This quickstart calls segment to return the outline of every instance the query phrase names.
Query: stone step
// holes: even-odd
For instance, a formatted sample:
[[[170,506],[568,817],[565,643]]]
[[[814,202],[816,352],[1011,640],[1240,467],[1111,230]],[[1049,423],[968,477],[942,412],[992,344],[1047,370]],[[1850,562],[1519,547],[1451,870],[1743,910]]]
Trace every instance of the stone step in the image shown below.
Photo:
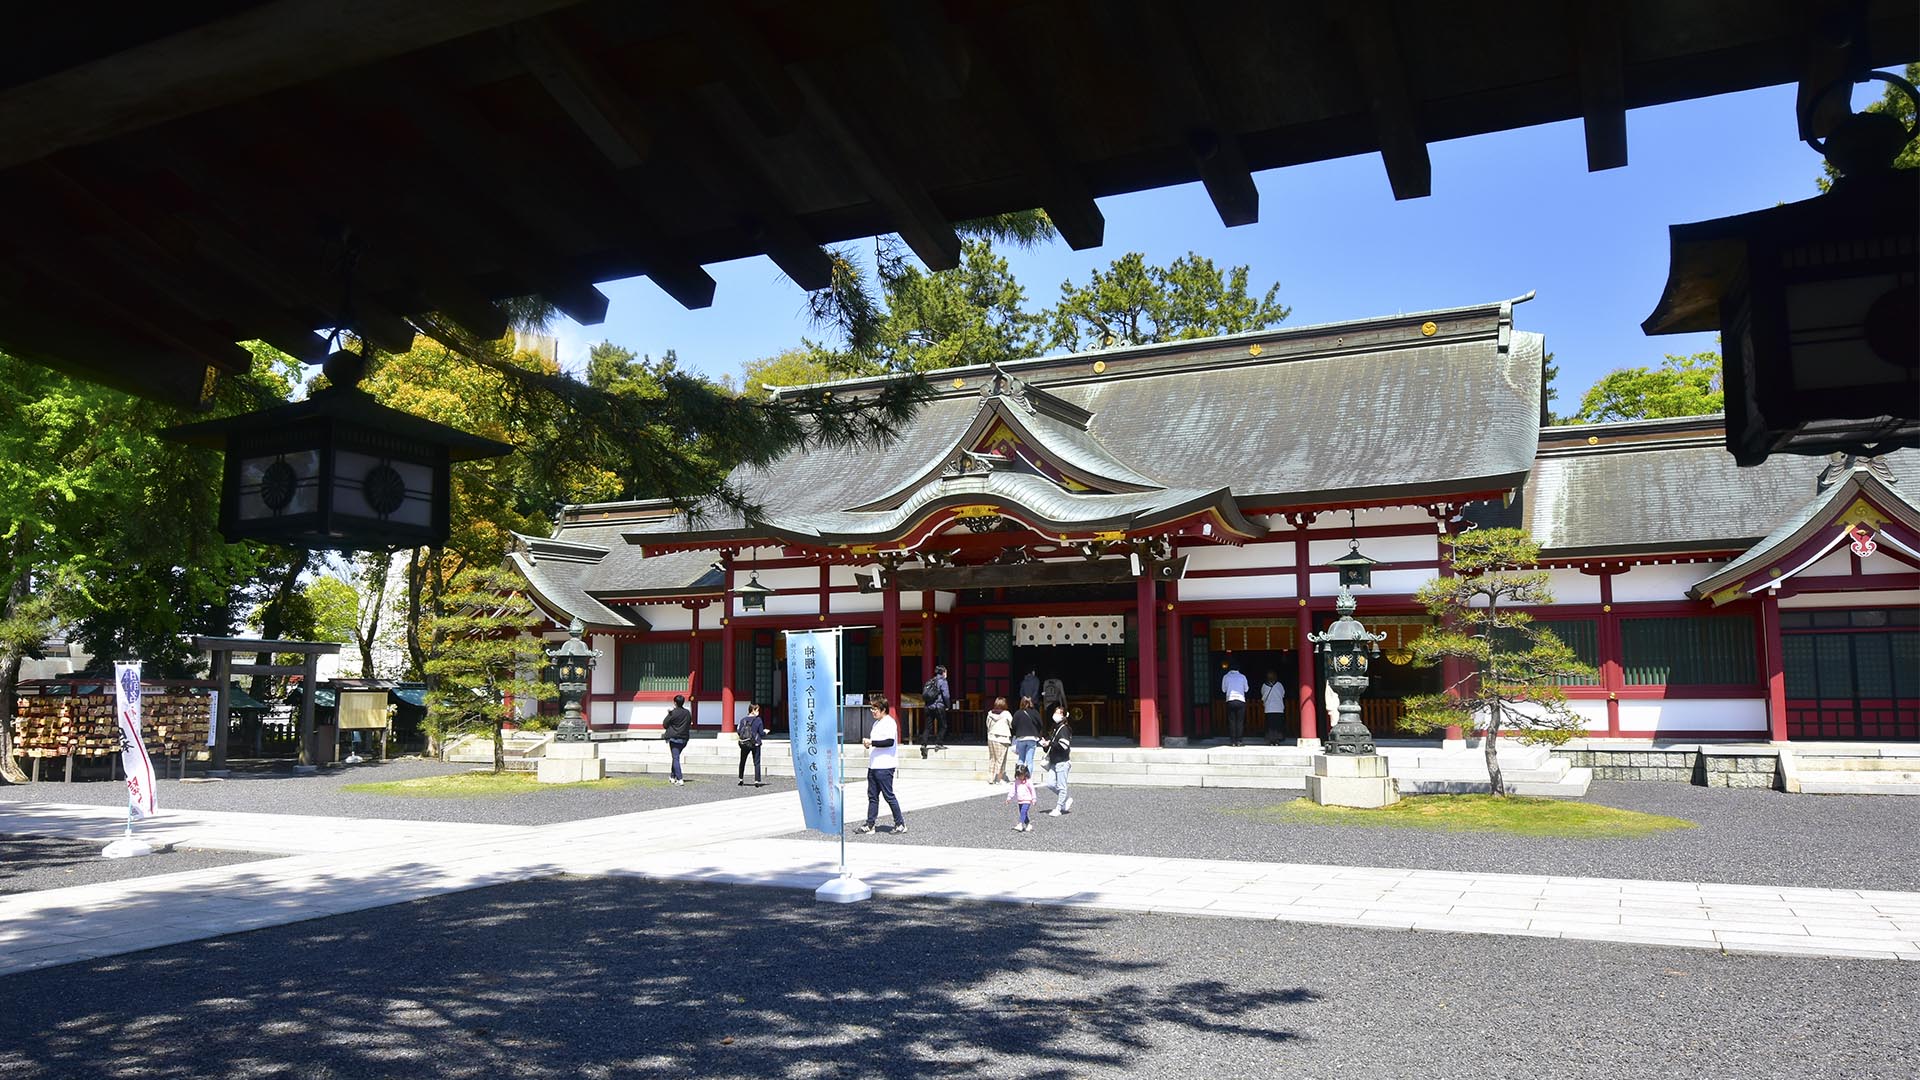
[[[1920,795],[1920,771],[1906,770],[1822,770],[1804,771],[1799,774],[1799,789],[1802,794],[1855,794]]]

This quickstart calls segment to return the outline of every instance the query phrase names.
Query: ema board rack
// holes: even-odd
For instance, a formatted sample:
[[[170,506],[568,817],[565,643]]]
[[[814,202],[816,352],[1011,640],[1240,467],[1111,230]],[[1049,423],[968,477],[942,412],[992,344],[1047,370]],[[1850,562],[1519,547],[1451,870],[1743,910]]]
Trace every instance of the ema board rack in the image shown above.
[[[38,680],[21,685],[13,723],[14,753],[30,760],[31,778],[38,781],[44,759],[65,759],[64,780],[73,781],[76,767],[103,764],[110,776],[118,770],[119,731],[115,700],[110,684],[101,680]],[[195,680],[142,680],[142,733],[149,753],[164,762],[171,757],[183,777],[187,757],[205,760],[211,713],[213,683]]]

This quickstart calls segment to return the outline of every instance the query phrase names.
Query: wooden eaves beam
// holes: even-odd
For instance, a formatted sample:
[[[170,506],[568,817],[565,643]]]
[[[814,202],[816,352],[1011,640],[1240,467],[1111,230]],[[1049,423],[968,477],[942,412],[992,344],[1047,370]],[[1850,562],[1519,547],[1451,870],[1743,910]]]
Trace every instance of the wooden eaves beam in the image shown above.
[[[1431,193],[1431,164],[1407,74],[1406,58],[1398,40],[1398,29],[1389,4],[1378,2],[1355,2],[1343,4],[1337,17],[1346,32],[1366,94],[1390,185],[1397,200],[1424,197]]]
[[[534,78],[615,171],[617,178],[639,198],[641,186],[635,172],[646,160],[653,133],[623,92],[546,21],[536,20],[509,27],[502,33]],[[752,183],[745,174],[736,174],[734,186],[757,188],[749,197],[756,207],[743,227],[785,273],[807,290],[824,288],[831,280],[831,262],[819,245],[811,240],[765,185]]]
[[[646,276],[686,308],[710,306],[716,285],[710,275],[678,249],[643,212],[625,205],[622,200],[597,189],[589,177],[568,177],[563,170],[543,169],[536,176],[521,155],[500,152],[506,136],[492,128],[449,88],[433,86],[414,72],[396,72],[392,88],[352,87],[361,104],[375,109],[397,102],[401,111],[442,156],[462,161],[472,189],[494,203],[502,215],[548,211],[556,205],[605,207],[611,210],[600,223],[619,245],[631,249]]]
[[[790,73],[811,118],[837,151],[863,189],[884,207],[900,236],[931,271],[947,270],[958,266],[961,247],[957,234],[924,186],[850,99],[851,94],[830,92],[826,84],[833,76],[795,70]]]
[[[900,12],[919,11],[923,33],[931,42],[921,47],[932,54],[913,69],[929,73],[941,57],[953,58],[944,72],[923,76],[923,88],[936,98],[945,93],[949,84],[959,79],[983,121],[1015,158],[1029,163],[1040,192],[1040,206],[1073,251],[1099,247],[1104,241],[1104,218],[1087,186],[1063,150],[1061,140],[1052,136],[1052,109],[1027,86],[1020,65],[1009,62],[999,49],[1010,44],[1012,35],[979,32],[945,23],[923,3],[903,3],[891,9]]]
[[[1259,194],[1237,136],[1223,127],[1210,79],[1199,62],[1188,17],[1153,0],[1127,0],[1108,6],[1102,23],[1115,47],[1131,55],[1141,71],[1151,74],[1145,87],[1150,107],[1158,111],[1162,128],[1178,135],[1224,225],[1231,227],[1257,222],[1259,211]]]
[[[1628,162],[1624,73],[1624,4],[1611,0],[1570,0],[1567,24],[1574,35],[1575,64],[1577,69],[1589,172],[1625,166]]]
[[[0,169],[298,84],[579,3],[575,0],[273,0],[0,92]]]
[[[692,96],[699,104],[689,118],[707,131],[704,159],[709,166],[706,180],[741,210],[737,220],[742,229],[797,286],[812,292],[831,285],[834,261],[794,216],[771,171],[752,150],[758,136],[739,99],[726,84],[714,83],[698,88]]]

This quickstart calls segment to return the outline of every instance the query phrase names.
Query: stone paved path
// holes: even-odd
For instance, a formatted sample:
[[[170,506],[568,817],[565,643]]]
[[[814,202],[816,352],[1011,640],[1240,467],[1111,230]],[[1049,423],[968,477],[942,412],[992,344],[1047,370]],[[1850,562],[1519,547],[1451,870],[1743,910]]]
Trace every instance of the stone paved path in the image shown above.
[[[878,893],[1372,927],[1579,939],[1723,950],[1920,961],[1920,893],[1796,888],[1616,879],[1537,876],[898,845],[868,842],[850,846],[849,866]],[[832,847],[808,841],[757,839],[655,853],[629,862],[607,852],[566,867],[570,872],[803,888],[815,887],[836,871]]]
[[[0,897],[0,975],[375,907],[451,892],[558,874],[619,875],[813,889],[835,872],[835,846],[775,838],[800,828],[798,802],[787,792],[539,827],[381,821],[209,812],[168,814],[140,831],[156,839],[217,849],[295,853],[288,858]],[[848,845],[851,865],[881,895],[922,896],[1430,931],[1555,937],[1747,952],[1920,961],[1920,893],[1796,888],[1100,855],[886,843],[884,835]],[[23,804],[0,810],[0,832],[109,839],[121,820],[110,808]],[[999,794],[972,781],[917,781],[911,806],[928,807]],[[864,818],[864,791],[849,785],[849,821]]]

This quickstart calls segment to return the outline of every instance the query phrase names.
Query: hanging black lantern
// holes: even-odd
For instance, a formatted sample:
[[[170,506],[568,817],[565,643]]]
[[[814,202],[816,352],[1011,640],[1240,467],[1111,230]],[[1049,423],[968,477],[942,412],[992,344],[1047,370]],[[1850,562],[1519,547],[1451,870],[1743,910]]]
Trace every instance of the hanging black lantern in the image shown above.
[[[750,581],[737,587],[733,590],[740,599],[741,608],[746,611],[764,611],[767,605],[767,597],[774,591],[758,582],[757,570],[750,573]]]
[[[1873,455],[1920,444],[1920,282],[1916,278],[1920,230],[1920,170],[1894,170],[1890,163],[1917,132],[1883,112],[1847,116],[1823,141],[1810,140],[1843,174],[1824,196],[1746,214],[1670,227],[1671,267],[1663,297],[1641,327],[1649,335],[1717,330],[1722,334],[1728,448],[1740,466],[1758,465],[1772,453]],[[1894,83],[1913,97],[1913,87],[1897,77],[1874,71],[1870,77]]]
[[[1370,587],[1372,566],[1376,565],[1376,561],[1362,554],[1354,543],[1348,553],[1329,562],[1328,566],[1338,571],[1340,585],[1344,587]]]
[[[314,549],[374,550],[398,547],[439,546],[449,535],[450,463],[510,454],[511,446],[384,406],[354,385],[362,363],[356,355],[336,353],[326,369],[335,386],[313,392],[306,400],[251,413],[167,429],[161,436],[193,446],[225,451],[219,527],[228,541],[258,540]]]

